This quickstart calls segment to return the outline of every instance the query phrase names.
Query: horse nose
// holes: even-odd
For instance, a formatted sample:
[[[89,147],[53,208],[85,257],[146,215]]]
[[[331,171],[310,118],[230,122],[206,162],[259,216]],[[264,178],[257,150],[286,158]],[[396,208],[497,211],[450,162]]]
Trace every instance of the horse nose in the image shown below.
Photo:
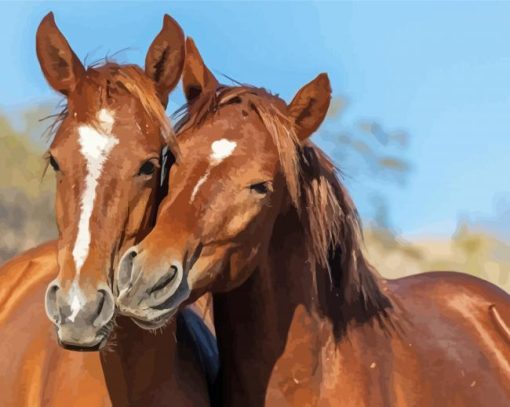
[[[118,273],[116,281],[116,285],[118,293],[120,293],[128,288],[132,282],[133,272],[134,268],[136,267],[135,262],[135,258],[138,254],[137,247],[133,247],[128,249],[122,257],[119,263],[118,269]]]
[[[86,295],[79,287],[73,286],[66,292],[61,288],[59,283],[55,281],[49,285],[46,294],[46,298],[45,302],[47,315],[53,323],[59,326],[74,324],[79,320],[80,324],[91,325],[97,328],[104,326],[113,318],[114,312],[114,299],[113,295],[108,287],[99,287],[93,295]]]

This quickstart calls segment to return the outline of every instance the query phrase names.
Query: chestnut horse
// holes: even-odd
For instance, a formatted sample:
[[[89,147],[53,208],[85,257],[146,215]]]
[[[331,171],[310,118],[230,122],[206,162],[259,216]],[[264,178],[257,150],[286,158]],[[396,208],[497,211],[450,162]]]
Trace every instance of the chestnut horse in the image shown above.
[[[486,282],[461,273],[429,273],[390,281],[380,278],[362,252],[361,230],[356,210],[331,161],[308,139],[323,121],[330,102],[330,83],[325,73],[300,89],[290,104],[264,90],[248,86],[220,86],[189,39],[182,84],[189,104],[178,133],[178,145],[184,159],[170,169],[168,196],[161,203],[156,225],[144,240],[124,254],[116,276],[120,294],[117,301],[120,311],[149,322],[165,320],[181,305],[207,291],[214,292],[214,315],[221,360],[221,386],[225,406],[498,406],[510,406],[510,298],[505,292]],[[157,288],[159,296],[150,294]]]
[[[5,265],[0,272],[0,405],[146,405],[205,406],[210,404],[204,365],[196,353],[212,338],[199,319],[189,310],[156,334],[141,329],[128,318],[115,316],[114,297],[111,288],[112,270],[116,267],[118,255],[145,235],[153,224],[155,211],[160,198],[164,159],[178,156],[174,135],[164,110],[170,92],[176,85],[182,72],[184,57],[184,35],[178,24],[168,16],[164,17],[163,27],[149,49],[144,70],[136,66],[110,63],[85,69],[57,27],[51,13],[42,20],[37,33],[37,54],[44,74],[50,85],[67,98],[67,106],[59,121],[59,126],[49,150],[49,162],[56,172],[57,186],[56,213],[60,239],[28,252]],[[70,352],[62,348],[81,350],[102,350],[90,353]],[[103,347],[113,332],[112,345]]]

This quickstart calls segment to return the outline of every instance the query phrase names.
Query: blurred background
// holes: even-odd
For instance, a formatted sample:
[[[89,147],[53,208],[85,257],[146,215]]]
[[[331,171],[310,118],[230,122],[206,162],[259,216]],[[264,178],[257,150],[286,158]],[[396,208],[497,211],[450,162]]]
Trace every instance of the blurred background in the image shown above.
[[[143,63],[146,50],[161,27],[163,13],[170,13],[196,42],[207,64],[220,79],[229,84],[229,78],[267,88],[289,101],[297,90],[321,72],[329,73],[335,96],[326,122],[313,139],[333,157],[357,205],[364,222],[367,250],[374,264],[389,278],[435,269],[452,269],[467,272],[492,281],[510,292],[510,185],[506,177],[510,169],[510,127],[508,119],[510,111],[510,2],[298,2],[147,2],[0,2],[0,53],[3,57],[0,72],[0,263],[40,242],[56,237],[53,214],[54,181],[50,170],[45,176],[43,155],[47,145],[44,135],[60,100],[44,81],[35,54],[35,31],[43,15],[53,10],[57,23],[80,58],[90,64],[108,55],[120,62]],[[170,115],[184,100],[177,89],[167,110]]]

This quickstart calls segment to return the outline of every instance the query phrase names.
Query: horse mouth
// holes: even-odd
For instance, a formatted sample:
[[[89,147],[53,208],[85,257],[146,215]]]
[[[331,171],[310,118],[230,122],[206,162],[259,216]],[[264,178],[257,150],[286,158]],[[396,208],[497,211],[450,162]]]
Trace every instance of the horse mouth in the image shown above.
[[[131,315],[130,317],[135,324],[141,328],[147,330],[153,330],[161,328],[165,326],[173,317],[176,314],[177,310],[173,309],[175,310],[170,310],[159,316],[155,318],[151,319],[141,319],[140,317]]]
[[[60,346],[66,350],[82,352],[94,352],[99,351],[105,346],[107,341],[108,335],[98,335],[98,341],[92,344],[85,344],[71,343],[60,340],[60,337],[58,340]]]

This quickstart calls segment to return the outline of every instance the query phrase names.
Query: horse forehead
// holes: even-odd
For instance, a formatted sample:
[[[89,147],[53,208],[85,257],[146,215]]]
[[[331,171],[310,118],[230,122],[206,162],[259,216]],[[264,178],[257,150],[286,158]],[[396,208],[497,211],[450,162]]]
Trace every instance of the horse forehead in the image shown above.
[[[211,165],[216,165],[220,163],[227,158],[233,154],[237,147],[237,141],[226,138],[221,138],[213,141],[210,145],[209,161]]]
[[[186,161],[194,162],[196,160],[208,160],[221,162],[225,159],[232,156],[239,156],[249,152],[261,150],[264,146],[264,141],[260,139],[250,137],[241,129],[232,128],[228,129],[219,128],[215,127],[205,128],[199,132],[193,134],[189,137],[178,139],[180,148]]]
[[[242,175],[248,167],[251,173],[263,172],[266,176],[271,176],[277,168],[279,161],[279,156],[277,150],[272,141],[268,143],[264,139],[253,140],[238,133],[213,132],[206,133],[202,136],[186,140],[183,144],[180,144],[183,161],[176,170],[180,176],[186,175],[190,182],[197,182],[196,178],[200,180],[205,173],[210,173],[201,183],[213,181],[217,176],[221,177],[233,172]]]
[[[83,123],[77,126],[76,132],[73,136],[77,144],[75,159],[79,157],[80,161],[84,162],[88,176],[93,176],[97,181],[105,170],[105,166],[114,152],[122,146],[121,139],[115,131],[116,115],[115,111],[106,108],[102,108],[96,113],[94,122],[88,123]]]
[[[61,146],[67,149],[75,149],[85,143],[95,144],[95,140],[101,139],[101,134],[112,134],[116,137],[118,146],[115,150],[122,150],[123,154],[138,153],[142,154],[161,149],[164,143],[163,137],[162,137],[157,124],[152,124],[144,119],[140,119],[140,112],[134,112],[128,113],[116,110],[112,108],[101,108],[93,115],[89,115],[85,121],[79,121],[73,118],[64,126],[64,130],[58,132],[52,144],[52,148],[56,148]],[[88,129],[86,137],[80,135],[84,128]]]
[[[271,135],[255,113],[245,116],[238,110],[242,105],[233,105],[224,107],[226,113],[205,123],[198,128],[188,130],[178,138],[184,162],[185,173],[192,167],[203,167],[203,163],[209,163],[210,167],[225,169],[247,165],[255,167],[273,167],[272,163],[277,162],[279,158],[277,150]]]
[[[96,158],[107,150],[109,150],[109,143],[114,139],[118,144],[118,138],[113,133],[113,129],[116,120],[114,111],[106,108],[102,108],[95,114],[95,120],[79,125],[78,130],[78,138],[81,148],[82,154],[87,157]]]

